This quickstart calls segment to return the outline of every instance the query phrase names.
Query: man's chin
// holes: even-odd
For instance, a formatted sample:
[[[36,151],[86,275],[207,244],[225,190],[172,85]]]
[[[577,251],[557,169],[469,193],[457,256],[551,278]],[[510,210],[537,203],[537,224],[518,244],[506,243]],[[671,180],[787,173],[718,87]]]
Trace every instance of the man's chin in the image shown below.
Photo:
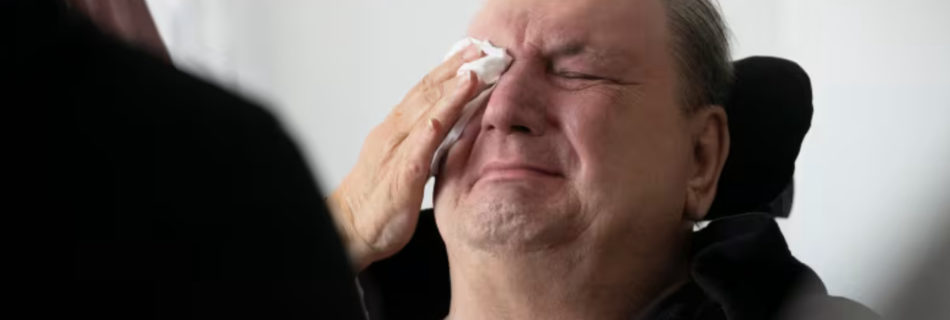
[[[459,230],[469,244],[482,249],[495,250],[506,248],[521,251],[549,248],[576,236],[580,220],[579,206],[572,205],[573,201],[560,192],[554,192],[517,184],[502,185],[482,193],[474,194],[454,218],[462,222]]]
[[[526,181],[505,181],[497,182],[478,183],[467,196],[465,203],[468,207],[473,208],[482,215],[493,216],[497,215],[499,218],[516,219],[548,215],[552,212],[562,211],[561,202],[565,202],[565,192],[558,186],[530,183]]]

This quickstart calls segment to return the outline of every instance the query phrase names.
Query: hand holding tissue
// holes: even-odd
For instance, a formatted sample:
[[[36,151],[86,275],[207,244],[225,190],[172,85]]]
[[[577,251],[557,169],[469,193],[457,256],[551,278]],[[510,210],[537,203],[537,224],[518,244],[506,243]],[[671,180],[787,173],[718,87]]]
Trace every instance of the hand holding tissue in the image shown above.
[[[402,249],[411,239],[416,227],[428,179],[439,171],[437,167],[453,144],[459,139],[465,126],[485,105],[494,85],[513,59],[502,49],[492,46],[489,42],[467,38],[456,45],[449,54],[457,58],[448,59],[427,75],[425,79],[412,89],[383,122],[374,128],[364,141],[357,163],[327,199],[328,204],[353,267],[358,272],[373,262],[387,257]],[[457,88],[450,94],[443,94],[447,88]],[[439,93],[434,100],[433,92]],[[476,73],[478,81],[471,74]]]
[[[434,153],[430,167],[430,175],[435,176],[439,171],[442,160],[448,151],[457,141],[473,116],[485,106],[487,99],[493,91],[494,85],[512,62],[512,57],[508,55],[505,49],[493,46],[489,41],[467,38],[456,43],[446,56],[446,60],[456,53],[471,45],[477,45],[486,56],[476,60],[463,64],[458,70],[457,74],[463,74],[467,72],[474,72],[480,81],[479,92],[474,99],[467,103],[463,110],[461,115]]]

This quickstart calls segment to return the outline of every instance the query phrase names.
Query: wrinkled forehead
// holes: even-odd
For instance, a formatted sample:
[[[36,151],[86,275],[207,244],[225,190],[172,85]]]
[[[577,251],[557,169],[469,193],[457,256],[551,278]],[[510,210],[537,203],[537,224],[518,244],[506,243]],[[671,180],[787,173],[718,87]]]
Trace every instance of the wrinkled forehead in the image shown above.
[[[542,53],[561,50],[582,50],[595,55],[608,56],[621,55],[645,60],[653,51],[664,50],[667,42],[665,10],[659,0],[487,0],[480,11],[471,22],[468,34],[473,37],[489,40],[498,45],[507,48],[516,59],[523,54]]]

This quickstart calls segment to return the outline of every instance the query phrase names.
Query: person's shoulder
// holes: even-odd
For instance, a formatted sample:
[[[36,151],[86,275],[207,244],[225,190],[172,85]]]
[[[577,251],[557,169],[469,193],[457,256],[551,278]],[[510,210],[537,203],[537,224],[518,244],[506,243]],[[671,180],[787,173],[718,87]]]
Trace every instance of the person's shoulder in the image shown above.
[[[722,308],[726,319],[880,319],[878,315],[863,305],[848,299],[829,295],[826,287],[816,272],[793,256],[774,218],[764,213],[745,213],[717,219],[695,233],[694,238],[691,276],[706,296]]]

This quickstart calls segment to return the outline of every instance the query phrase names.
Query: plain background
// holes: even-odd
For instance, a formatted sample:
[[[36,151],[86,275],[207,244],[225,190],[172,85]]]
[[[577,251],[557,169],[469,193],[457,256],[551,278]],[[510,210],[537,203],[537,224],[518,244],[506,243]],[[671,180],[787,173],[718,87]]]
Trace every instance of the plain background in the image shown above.
[[[723,0],[719,1],[732,34],[734,59],[758,54],[785,57],[800,63],[812,76],[815,107],[813,126],[806,139],[796,167],[797,192],[791,219],[780,221],[793,253],[820,274],[832,293],[849,297],[886,312],[893,289],[950,223],[947,208],[940,205],[950,186],[950,26],[950,2],[942,0]],[[272,107],[305,151],[325,191],[336,187],[355,162],[364,137],[427,71],[438,64],[446,50],[463,35],[469,19],[479,7],[479,0],[351,0],[345,1],[147,0],[175,64]]]

